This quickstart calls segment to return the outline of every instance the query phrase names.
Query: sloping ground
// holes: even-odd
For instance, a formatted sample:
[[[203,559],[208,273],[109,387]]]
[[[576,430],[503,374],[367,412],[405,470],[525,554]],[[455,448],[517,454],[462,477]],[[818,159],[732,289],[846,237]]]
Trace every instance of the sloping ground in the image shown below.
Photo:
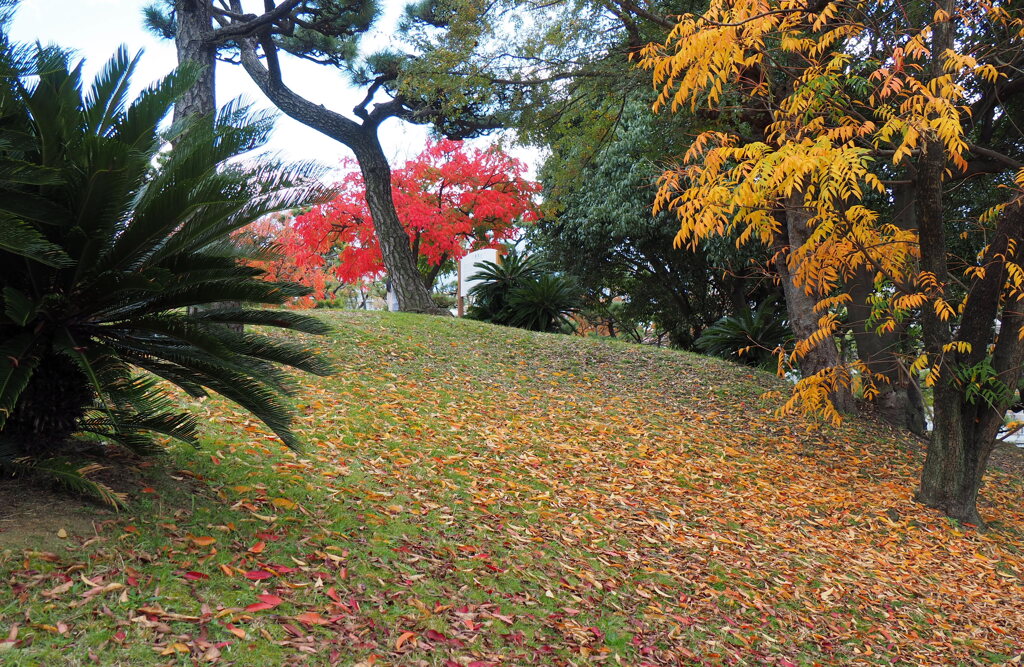
[[[674,352],[523,332],[475,323],[400,315],[332,314],[339,330],[327,344],[341,371],[328,381],[306,378],[298,401],[309,446],[302,455],[284,451],[255,424],[213,400],[200,407],[211,425],[204,450],[178,452],[169,469],[191,469],[193,477],[146,467],[131,511],[100,522],[87,534],[74,531],[51,552],[6,546],[0,565],[8,590],[0,609],[0,660],[13,664],[281,664],[474,665],[581,664],[987,664],[1019,659],[1024,651],[1024,494],[1019,480],[995,473],[987,485],[982,512],[993,524],[988,534],[963,531],[911,501],[922,446],[866,421],[830,429],[774,416],[776,379],[713,360]]]

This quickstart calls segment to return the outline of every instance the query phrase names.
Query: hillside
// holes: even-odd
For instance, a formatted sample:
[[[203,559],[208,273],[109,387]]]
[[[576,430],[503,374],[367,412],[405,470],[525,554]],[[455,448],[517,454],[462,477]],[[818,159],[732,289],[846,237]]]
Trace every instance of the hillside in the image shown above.
[[[981,513],[993,523],[988,533],[965,532],[911,501],[922,445],[870,422],[852,421],[837,430],[772,415],[784,387],[775,378],[719,361],[678,352],[498,328],[479,323],[393,314],[330,313],[338,332],[322,343],[340,366],[332,379],[302,378],[303,392],[296,399],[307,448],[298,454],[284,450],[255,423],[216,400],[198,406],[209,426],[203,450],[176,449],[171,461],[131,465],[117,482],[132,495],[132,506],[119,514],[48,498],[52,512],[18,505],[0,523],[0,570],[9,588],[0,605],[0,659],[7,664],[469,665],[586,664],[980,664],[1005,662],[1024,654],[1024,488],[1018,478],[996,472],[987,484]]]

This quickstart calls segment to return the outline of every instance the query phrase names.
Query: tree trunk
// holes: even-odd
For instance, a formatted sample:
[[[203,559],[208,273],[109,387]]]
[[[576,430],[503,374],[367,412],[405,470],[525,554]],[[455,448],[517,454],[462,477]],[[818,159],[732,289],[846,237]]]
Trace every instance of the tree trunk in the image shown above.
[[[209,115],[215,112],[215,48],[207,42],[207,38],[212,29],[212,20],[208,0],[175,0],[176,33],[175,40],[178,64],[189,62],[197,64],[202,70],[198,80],[174,105],[174,122],[192,115]]]
[[[193,115],[213,117],[216,111],[215,82],[216,48],[207,41],[212,28],[212,19],[208,0],[175,0],[175,13],[176,25],[175,42],[178,64],[193,63],[202,68],[196,83],[177,100],[174,106],[174,123]],[[219,308],[240,308],[241,302],[220,302],[203,306],[188,307],[189,314]],[[229,329],[241,333],[245,327],[240,324],[226,324]]]
[[[1019,260],[1017,251],[1024,243],[1024,210],[1020,199],[1005,207],[983,258],[984,276],[974,276],[969,288],[967,300],[958,330],[958,339],[972,344],[970,352],[950,352],[945,355],[934,393],[934,426],[916,500],[963,522],[985,526],[976,509],[978,492],[1006,410],[1013,401],[1014,391],[1020,381],[1024,364],[1024,343],[1020,336],[1024,320],[1024,303],[1008,297],[1000,314],[999,307],[1007,274],[1006,262]],[[958,378],[957,371],[974,368],[988,361],[993,376],[982,380]],[[922,234],[922,261],[927,247]],[[996,335],[994,323],[998,317],[1000,328]],[[967,393],[969,388],[978,389],[972,394]],[[987,350],[993,345],[990,358]]]
[[[865,266],[860,271],[848,282],[846,288],[851,297],[847,310],[859,359],[876,378],[875,383],[879,393],[875,400],[879,416],[892,425],[923,436],[927,431],[924,401],[916,379],[909,376],[898,354],[906,333],[901,324],[896,330],[879,334],[870,326],[871,307],[868,300],[874,289],[873,272]]]
[[[814,294],[809,294],[803,286],[797,284],[789,263],[793,251],[801,246],[808,240],[811,230],[808,225],[809,215],[804,208],[802,194],[796,192],[786,204],[785,222],[789,251],[784,251],[785,240],[777,244],[776,266],[783,288],[790,327],[797,340],[805,340],[818,330],[819,315],[813,310],[818,300]],[[797,360],[803,377],[809,377],[823,370],[839,366],[841,361],[837,346],[832,337],[828,337]],[[856,407],[850,387],[840,387],[830,394],[830,399],[838,412],[853,414]]]
[[[936,388],[934,400],[935,420],[919,489],[915,497],[918,502],[942,511],[951,518],[980,527],[985,525],[976,508],[977,497],[988,458],[994,446],[996,430],[986,433],[976,433],[973,424],[964,423],[963,416],[969,406],[964,404],[960,395],[946,382],[942,389]]]
[[[388,274],[397,296],[400,311],[437,314],[440,309],[435,305],[425,284],[410,246],[410,240],[398,217],[393,198],[390,167],[380,145],[376,129],[362,131],[363,140],[349,145],[355,154],[365,183],[367,204],[369,208]]]

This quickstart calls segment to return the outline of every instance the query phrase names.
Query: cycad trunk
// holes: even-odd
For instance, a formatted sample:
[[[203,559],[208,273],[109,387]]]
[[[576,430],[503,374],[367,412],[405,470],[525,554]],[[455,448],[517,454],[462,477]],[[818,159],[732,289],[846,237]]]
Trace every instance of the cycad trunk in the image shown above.
[[[15,408],[5,424],[2,433],[4,439],[8,440],[25,456],[35,456],[51,454],[59,451],[79,429],[79,422],[95,398],[95,392],[88,378],[74,361],[63,355],[50,353],[41,359],[25,389],[18,398]]]

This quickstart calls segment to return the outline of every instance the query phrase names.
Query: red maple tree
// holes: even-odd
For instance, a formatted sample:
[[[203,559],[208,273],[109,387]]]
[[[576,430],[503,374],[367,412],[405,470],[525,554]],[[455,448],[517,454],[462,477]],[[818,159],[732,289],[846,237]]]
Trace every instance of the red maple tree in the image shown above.
[[[278,213],[263,217],[238,232],[246,240],[268,254],[266,258],[248,260],[247,264],[263,269],[265,280],[295,282],[310,287],[312,291],[310,295],[293,299],[290,306],[300,308],[312,307],[317,299],[324,298],[329,276],[325,271],[319,258],[311,255],[299,237],[294,227],[294,218],[288,213]]]
[[[540,189],[539,184],[525,178],[526,165],[495,146],[481,149],[466,146],[462,141],[443,140],[429,143],[424,151],[392,173],[395,207],[421,265],[426,285],[432,286],[438,274],[472,250],[499,246],[501,242],[513,238],[519,226],[537,220],[537,209],[533,199]],[[382,277],[385,272],[382,256],[365,199],[365,185],[353,162],[347,162],[350,169],[337,185],[338,193],[334,199],[295,217],[293,242],[303,246],[288,248],[297,261],[311,267],[331,265],[336,278],[345,284]]]

